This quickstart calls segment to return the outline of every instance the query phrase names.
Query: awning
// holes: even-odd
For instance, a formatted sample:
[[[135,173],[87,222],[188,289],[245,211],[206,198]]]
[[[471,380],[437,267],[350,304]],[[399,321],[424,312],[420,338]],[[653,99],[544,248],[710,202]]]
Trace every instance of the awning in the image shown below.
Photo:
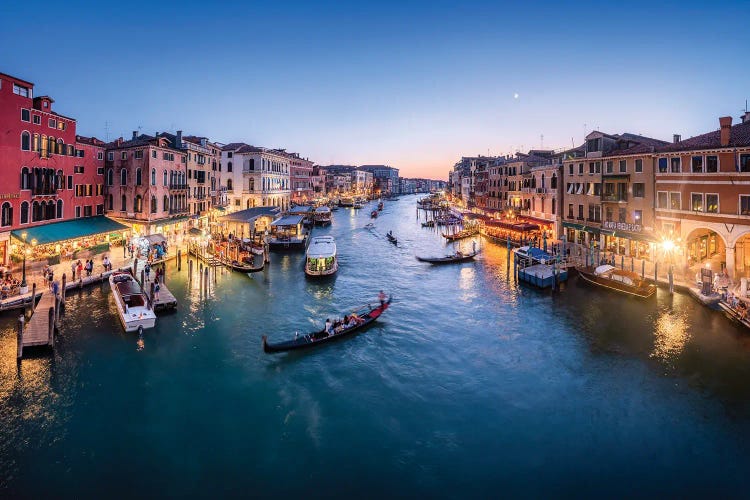
[[[594,234],[599,234],[601,230],[603,232],[600,228],[593,227],[589,227],[585,225],[577,223],[569,222],[563,222],[563,228],[570,228],[588,232]]]
[[[297,215],[289,215],[280,218],[272,222],[270,226],[295,226],[301,224],[304,218],[303,216]]]
[[[20,241],[23,241],[22,234],[26,232],[28,242],[35,240],[38,245],[41,245],[80,238],[95,235],[109,233],[119,233],[130,228],[127,226],[104,216],[94,216],[96,217],[81,218],[68,221],[54,223],[37,226],[21,230],[12,231],[11,236]]]
[[[628,231],[612,231],[612,235],[616,237],[642,241],[647,242],[651,242],[655,243],[660,241],[655,237],[649,234],[626,232]]]
[[[145,239],[149,241],[150,244],[159,244],[163,243],[167,240],[166,239],[162,234],[156,233],[144,237]]]

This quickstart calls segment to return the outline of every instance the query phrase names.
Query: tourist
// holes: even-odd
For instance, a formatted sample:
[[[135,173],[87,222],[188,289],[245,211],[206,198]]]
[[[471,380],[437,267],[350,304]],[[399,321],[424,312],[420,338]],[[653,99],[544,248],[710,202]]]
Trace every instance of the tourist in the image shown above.
[[[154,288],[154,301],[158,301],[159,299],[160,286],[157,279],[157,281]]]
[[[76,264],[73,260],[71,263],[71,278],[74,282],[75,281],[76,271]]]
[[[150,281],[150,275],[151,267],[149,263],[147,262],[144,268],[145,275],[146,279],[146,281]]]
[[[52,284],[52,288],[53,296],[57,297],[57,296],[59,292],[59,283],[58,281],[54,281]]]
[[[382,308],[384,305],[386,300],[386,296],[383,290],[380,290],[378,297],[379,300]]]
[[[85,270],[86,268],[87,277],[90,277],[92,273],[93,269],[93,260],[87,260],[86,263]]]
[[[54,276],[53,275],[53,269],[50,267],[48,270],[47,276],[48,284],[49,288],[52,289]]]
[[[331,329],[332,325],[330,320],[331,319],[327,318],[325,324],[324,331],[330,335],[331,333]],[[231,237],[231,234],[230,235]]]
[[[83,267],[83,265],[79,259],[77,262],[76,268],[77,274],[79,281],[82,277]]]

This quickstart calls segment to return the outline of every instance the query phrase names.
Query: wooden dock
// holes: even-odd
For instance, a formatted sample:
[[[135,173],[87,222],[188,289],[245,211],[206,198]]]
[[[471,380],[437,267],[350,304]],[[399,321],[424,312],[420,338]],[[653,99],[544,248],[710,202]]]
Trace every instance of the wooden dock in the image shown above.
[[[177,301],[176,299],[164,283],[160,283],[159,299],[155,300],[152,299],[152,286],[153,282],[146,281],[145,285],[143,289],[146,294],[152,302],[154,311],[161,311],[173,309],[177,308]]]
[[[60,298],[55,296],[50,292],[42,293],[42,297],[34,309],[29,320],[25,322],[23,315],[19,321],[18,330],[18,344],[17,359],[23,358],[23,349],[27,347],[46,346],[54,347],[54,332],[57,320],[56,314],[59,309],[59,303],[57,309],[55,302]]]

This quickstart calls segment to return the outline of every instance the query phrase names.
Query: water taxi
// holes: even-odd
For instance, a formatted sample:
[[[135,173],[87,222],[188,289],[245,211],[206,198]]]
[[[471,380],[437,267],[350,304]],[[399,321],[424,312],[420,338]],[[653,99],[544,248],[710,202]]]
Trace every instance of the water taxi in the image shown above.
[[[321,236],[312,238],[306,252],[305,273],[309,276],[324,276],[333,275],[338,269],[336,242],[332,236]]]
[[[341,197],[339,200],[339,206],[342,207],[353,207],[354,205],[354,199],[351,197]]]
[[[582,278],[588,282],[611,290],[643,298],[647,298],[653,296],[656,292],[656,285],[650,283],[643,279],[636,273],[616,268],[610,265],[601,265],[595,268],[590,267],[578,267],[576,268]]]
[[[140,285],[129,272],[117,271],[110,275],[109,279],[109,283],[112,290],[121,323],[126,332],[136,331],[140,328],[145,329],[155,327],[156,316],[154,312],[149,306],[149,302],[147,297]]]
[[[268,243],[270,250],[299,250],[304,249],[307,237],[307,234],[303,226],[304,217],[300,215],[287,215],[277,219],[270,224],[271,232],[271,236]]]
[[[331,209],[327,206],[323,205],[315,209],[314,217],[314,221],[316,225],[325,226],[331,224],[332,220],[332,216]]]

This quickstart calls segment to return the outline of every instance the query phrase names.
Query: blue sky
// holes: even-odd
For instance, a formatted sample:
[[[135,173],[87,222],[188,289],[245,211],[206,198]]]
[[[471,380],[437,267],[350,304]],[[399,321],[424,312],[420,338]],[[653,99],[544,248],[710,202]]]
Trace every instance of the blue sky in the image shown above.
[[[58,112],[78,118],[78,133],[112,139],[137,129],[146,132],[182,130],[223,142],[240,141],[299,152],[318,163],[385,163],[401,168],[403,175],[443,177],[460,155],[501,154],[538,147],[559,148],[581,143],[586,131],[633,132],[669,140],[674,132],[687,137],[718,128],[718,116],[733,115],[736,120],[750,95],[750,33],[747,29],[750,1],[641,3],[477,2],[411,1],[366,3],[308,2],[116,3],[104,6],[75,2],[42,2],[4,2],[0,9],[0,71],[34,81],[37,92],[52,95]]]

